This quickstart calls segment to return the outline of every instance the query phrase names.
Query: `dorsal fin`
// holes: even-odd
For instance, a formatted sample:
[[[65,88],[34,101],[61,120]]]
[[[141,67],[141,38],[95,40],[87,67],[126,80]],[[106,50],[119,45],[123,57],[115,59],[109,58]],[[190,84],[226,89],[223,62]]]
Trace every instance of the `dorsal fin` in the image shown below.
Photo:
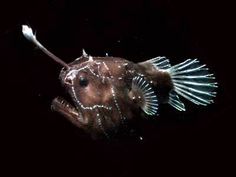
[[[149,63],[153,65],[156,69],[167,69],[171,67],[169,60],[170,59],[165,58],[167,57],[162,56],[162,57],[160,56],[158,57],[156,57],[148,60],[142,63],[142,64]]]
[[[140,76],[137,76],[133,78],[132,83],[132,91],[135,92],[134,95],[140,95],[137,97],[142,97],[141,100],[142,98],[141,108],[146,114],[151,115],[157,115],[158,105],[158,100],[156,95],[154,91],[149,82],[144,79],[144,78]],[[134,97],[133,99],[135,99]]]

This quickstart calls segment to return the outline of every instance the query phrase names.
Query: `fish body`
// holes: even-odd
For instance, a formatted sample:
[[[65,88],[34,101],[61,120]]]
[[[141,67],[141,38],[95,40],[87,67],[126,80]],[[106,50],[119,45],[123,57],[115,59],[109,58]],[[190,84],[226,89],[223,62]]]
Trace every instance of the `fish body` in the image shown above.
[[[159,84],[163,90],[166,90],[165,97],[162,93],[160,96],[167,98],[168,90],[170,91],[172,87],[172,84],[168,74],[165,75],[163,71],[158,71],[151,67],[146,68],[141,64],[136,64],[130,61],[121,58],[113,57],[89,57],[85,55],[69,64],[70,68],[69,70],[62,69],[59,77],[62,84],[70,95],[72,97],[75,107],[72,106],[63,99],[57,97],[53,102],[53,108],[68,118],[76,125],[93,134],[103,134],[107,136],[113,132],[118,130],[120,126],[126,125],[127,121],[137,118],[140,113],[140,107],[142,107],[144,103],[143,92],[138,88],[134,88],[133,83],[133,78],[139,78],[146,82],[147,88],[151,88],[148,92],[154,91],[150,96],[156,94],[158,89]],[[82,80],[87,83],[83,85]]]
[[[52,104],[53,109],[61,113],[77,126],[83,129],[94,136],[97,135],[104,135],[108,137],[117,132],[119,128],[136,119],[141,115],[147,118],[151,116],[158,116],[158,109],[160,104],[168,103],[180,111],[185,111],[184,105],[178,97],[176,88],[179,82],[183,82],[180,88],[187,87],[186,90],[199,88],[195,91],[185,91],[184,97],[194,93],[199,97],[192,98],[192,102],[205,105],[212,102],[211,98],[216,94],[213,91],[215,84],[214,82],[205,83],[205,81],[214,80],[211,75],[207,76],[208,70],[204,65],[200,65],[198,60],[188,60],[179,67],[171,68],[169,61],[166,57],[158,57],[139,63],[134,63],[123,58],[111,57],[92,57],[84,54],[73,62],[68,64],[70,69],[62,69],[59,77],[62,84],[70,95],[73,101],[73,105],[61,98],[56,98]],[[200,81],[195,79],[186,79],[175,80],[175,76],[183,76],[187,77],[189,75],[199,77],[206,76],[205,80]],[[174,69],[178,69],[180,75],[172,73]],[[146,114],[141,114],[143,112]]]
[[[207,105],[213,103],[213,99],[216,94],[215,90],[217,84],[213,75],[209,73],[208,69],[205,65],[201,65],[197,59],[189,59],[172,67],[167,57],[156,57],[139,63],[135,63],[122,58],[114,57],[95,57],[89,56],[83,49],[83,55],[72,62],[67,64],[54,55],[39,43],[29,27],[23,25],[23,35],[34,43],[44,52],[57,62],[64,66],[61,71],[59,77],[62,84],[72,99],[72,102],[68,102],[64,98],[58,97],[53,100],[52,105],[52,109],[60,113],[68,119],[79,128],[83,129],[94,137],[103,136],[110,137],[117,133],[120,129],[125,127],[130,122],[134,121],[140,117],[145,117],[145,118],[158,116],[159,105],[167,103],[179,111],[185,111],[184,103],[180,100],[179,95],[198,105]]]

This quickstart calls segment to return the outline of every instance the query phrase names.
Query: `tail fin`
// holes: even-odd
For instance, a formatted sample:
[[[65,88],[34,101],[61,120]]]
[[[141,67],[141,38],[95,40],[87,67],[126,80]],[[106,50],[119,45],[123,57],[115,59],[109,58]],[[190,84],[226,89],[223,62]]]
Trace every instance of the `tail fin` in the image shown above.
[[[213,103],[213,99],[216,95],[215,88],[217,87],[217,83],[215,82],[215,78],[213,74],[209,74],[208,69],[205,65],[201,65],[197,59],[191,60],[193,59],[189,59],[168,69],[167,70],[171,76],[174,87],[174,89],[170,94],[169,100],[169,104],[171,105],[180,111],[185,111],[185,109],[184,105],[180,100],[178,96],[179,95],[198,105],[203,105],[205,106],[209,104]]]

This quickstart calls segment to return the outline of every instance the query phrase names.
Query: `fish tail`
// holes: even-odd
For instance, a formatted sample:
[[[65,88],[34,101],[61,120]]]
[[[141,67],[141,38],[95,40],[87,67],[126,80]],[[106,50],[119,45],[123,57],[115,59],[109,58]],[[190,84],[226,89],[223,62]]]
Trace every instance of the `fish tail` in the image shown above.
[[[218,87],[214,75],[209,73],[209,69],[204,65],[200,64],[198,60],[196,59],[187,59],[187,60],[171,67],[166,70],[169,73],[172,80],[173,85],[173,89],[170,93],[169,95],[169,99],[168,103],[175,108],[180,111],[185,111],[185,107],[178,95],[179,95],[196,104],[205,106],[214,102],[213,99],[216,95],[216,91],[214,90]]]

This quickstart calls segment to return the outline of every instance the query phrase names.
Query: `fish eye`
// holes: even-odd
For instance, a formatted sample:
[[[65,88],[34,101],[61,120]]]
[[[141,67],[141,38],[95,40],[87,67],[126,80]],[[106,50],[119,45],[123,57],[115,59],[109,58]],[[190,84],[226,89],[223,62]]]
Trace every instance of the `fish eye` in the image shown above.
[[[82,87],[86,87],[88,84],[89,83],[87,78],[81,76],[80,78],[79,76],[79,85]]]

